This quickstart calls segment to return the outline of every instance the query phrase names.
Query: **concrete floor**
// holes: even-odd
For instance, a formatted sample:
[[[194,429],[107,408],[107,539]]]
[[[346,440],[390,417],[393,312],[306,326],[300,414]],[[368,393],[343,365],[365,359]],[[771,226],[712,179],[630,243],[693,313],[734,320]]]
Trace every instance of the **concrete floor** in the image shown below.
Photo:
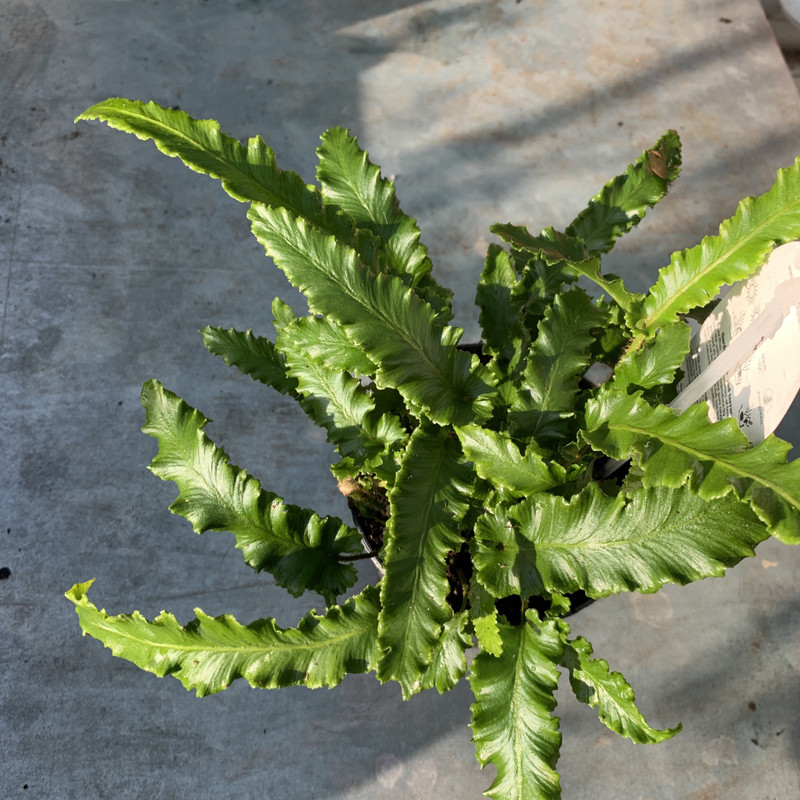
[[[92,598],[111,612],[172,610],[185,622],[195,606],[248,621],[267,614],[292,625],[313,601],[294,599],[243,565],[229,534],[198,536],[166,510],[176,491],[145,470],[155,446],[140,429],[139,385],[154,375],[215,421],[208,431],[233,457],[288,500],[328,513],[347,513],[328,471],[330,447],[293,404],[260,388],[206,353],[196,331],[208,323],[271,332],[269,302],[286,291],[282,274],[268,266],[245,221],[245,210],[212,183],[129,136],[71,119],[93,103],[115,94],[180,106],[196,116],[217,118],[237,138],[262,133],[282,164],[312,178],[317,135],[331,124],[350,126],[388,174],[395,174],[403,207],[418,218],[442,283],[455,289],[457,320],[474,339],[477,315],[471,300],[493,221],[524,222],[534,229],[567,223],[603,182],[673,126],[684,140],[684,173],[674,191],[609,261],[636,291],[648,287],[672,250],[694,244],[733,211],[739,197],[763,192],[800,151],[800,98],[757,0],[574,0],[449,0],[353,2],[238,0],[0,0],[0,275],[2,314],[0,565],[11,573],[0,585],[0,798],[260,798],[350,800],[478,798],[492,780],[473,761],[466,685],[443,697],[427,694],[402,704],[398,689],[358,675],[331,692],[255,692],[242,684],[199,702],[171,679],[157,680],[80,636],[74,609],[62,595],[74,582],[96,577]],[[659,747],[637,747],[607,732],[591,711],[562,694],[562,784],[568,800],[791,800],[800,796],[800,551],[770,543],[726,579],[603,601],[581,613],[573,627],[630,680],[650,721],[659,727],[684,722],[682,734]],[[800,414],[795,408],[779,432],[800,442]]]

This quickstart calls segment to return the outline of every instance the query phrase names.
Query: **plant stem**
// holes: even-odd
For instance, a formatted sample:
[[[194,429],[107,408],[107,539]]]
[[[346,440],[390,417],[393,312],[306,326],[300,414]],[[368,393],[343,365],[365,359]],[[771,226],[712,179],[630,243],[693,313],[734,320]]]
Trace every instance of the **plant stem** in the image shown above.
[[[348,555],[339,555],[337,560],[349,562],[352,561],[365,560],[369,558],[373,558],[378,556],[380,552],[378,549],[373,551],[368,551],[360,554]]]

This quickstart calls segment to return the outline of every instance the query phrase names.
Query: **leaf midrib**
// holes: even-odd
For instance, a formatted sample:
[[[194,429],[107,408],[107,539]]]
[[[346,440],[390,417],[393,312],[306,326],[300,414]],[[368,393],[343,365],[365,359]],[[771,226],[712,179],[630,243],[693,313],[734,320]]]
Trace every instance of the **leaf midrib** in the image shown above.
[[[103,624],[114,619],[107,616],[97,627],[110,632],[116,640],[125,639],[140,644],[148,648],[154,648],[162,650],[175,650],[183,652],[216,654],[230,653],[249,654],[303,650],[314,651],[333,644],[337,644],[357,636],[363,635],[367,631],[372,629],[371,623],[366,623],[361,627],[319,642],[290,642],[258,647],[254,645],[241,647],[223,646],[205,649],[195,646],[168,643],[164,643],[122,632],[116,626]],[[188,635],[183,626],[181,626],[180,635]],[[275,631],[276,635],[281,635],[282,631]]]

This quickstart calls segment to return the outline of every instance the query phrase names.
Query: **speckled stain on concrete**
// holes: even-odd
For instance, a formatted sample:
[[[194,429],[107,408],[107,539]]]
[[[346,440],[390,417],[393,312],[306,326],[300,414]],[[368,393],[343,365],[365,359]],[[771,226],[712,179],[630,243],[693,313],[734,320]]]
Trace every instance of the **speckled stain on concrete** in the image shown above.
[[[111,612],[172,610],[185,621],[196,604],[212,615],[229,611],[245,622],[267,614],[290,626],[319,598],[295,600],[243,566],[228,534],[197,535],[166,510],[176,492],[146,472],[155,444],[142,434],[138,387],[154,375],[215,420],[208,430],[232,457],[289,500],[329,513],[347,513],[327,469],[331,449],[293,404],[260,388],[205,353],[196,330],[210,323],[271,333],[269,302],[286,287],[249,234],[243,208],[211,183],[128,136],[71,119],[91,104],[114,94],[154,100],[219,120],[233,136],[264,135],[284,165],[312,179],[318,134],[332,124],[348,125],[396,180],[403,207],[418,218],[442,283],[455,288],[457,320],[474,338],[477,315],[471,303],[492,221],[524,222],[534,228],[566,223],[602,183],[672,126],[684,137],[684,174],[675,190],[608,262],[638,291],[650,284],[672,249],[693,244],[731,213],[739,197],[768,189],[776,170],[800,154],[800,101],[756,0],[597,2],[438,0],[407,2],[71,0],[0,3],[0,272],[2,324],[0,566],[11,570],[0,590],[0,796],[38,798],[222,797],[351,800],[478,798],[493,776],[477,768],[469,739],[469,687],[401,703],[397,689],[357,675],[332,692],[255,692],[242,685],[200,702],[171,680],[157,681],[79,635],[75,613],[62,594],[73,582],[95,576],[94,598]],[[643,709],[655,726],[685,723],[681,735],[659,747],[637,747],[605,732],[593,713],[561,693],[564,798],[677,800],[744,797],[760,800],[799,797],[797,692],[800,552],[769,543],[727,578],[648,596],[611,598],[580,613],[572,626],[632,681]],[[782,434],[800,441],[800,418],[793,412]]]

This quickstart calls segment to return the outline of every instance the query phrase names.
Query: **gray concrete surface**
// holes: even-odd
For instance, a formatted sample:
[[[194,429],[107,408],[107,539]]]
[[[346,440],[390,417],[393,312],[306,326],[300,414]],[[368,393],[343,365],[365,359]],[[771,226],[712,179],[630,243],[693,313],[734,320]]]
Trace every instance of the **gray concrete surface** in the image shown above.
[[[211,615],[230,611],[244,622],[268,614],[289,626],[317,600],[296,600],[243,566],[229,534],[199,536],[166,509],[175,491],[145,470],[155,444],[140,432],[139,385],[155,375],[215,421],[208,431],[234,458],[289,500],[329,513],[346,513],[329,472],[330,449],[296,407],[235,373],[205,352],[196,330],[210,323],[270,332],[269,302],[286,286],[249,234],[243,208],[208,181],[131,137],[71,119],[94,102],[116,94],[180,106],[196,116],[216,117],[233,136],[264,135],[283,164],[312,178],[317,135],[330,124],[348,125],[397,183],[405,209],[418,217],[442,282],[455,288],[457,321],[476,336],[473,292],[492,221],[564,225],[598,187],[671,126],[684,137],[684,176],[658,210],[622,244],[609,265],[639,291],[650,284],[671,250],[693,244],[732,212],[739,197],[764,191],[800,151],[800,100],[757,0],[618,0],[614,2],[531,0],[390,2],[226,0],[0,0],[0,268],[2,319],[0,566],[11,570],[0,584],[0,798],[260,798],[350,800],[478,798],[492,780],[473,761],[466,685],[443,697],[427,694],[402,704],[397,687],[382,687],[370,676],[351,677],[333,691],[254,692],[242,684],[200,702],[170,679],[157,680],[80,636],[75,613],[62,594],[74,582],[96,576],[93,599],[111,612],[172,610],[184,621],[198,605]],[[653,725],[685,724],[679,737],[658,747],[637,747],[607,732],[592,712],[561,692],[563,797],[573,800],[791,800],[799,797],[800,552],[770,543],[725,579],[604,601],[581,613],[573,627],[630,680]],[[800,417],[794,409],[781,433],[800,441]]]

